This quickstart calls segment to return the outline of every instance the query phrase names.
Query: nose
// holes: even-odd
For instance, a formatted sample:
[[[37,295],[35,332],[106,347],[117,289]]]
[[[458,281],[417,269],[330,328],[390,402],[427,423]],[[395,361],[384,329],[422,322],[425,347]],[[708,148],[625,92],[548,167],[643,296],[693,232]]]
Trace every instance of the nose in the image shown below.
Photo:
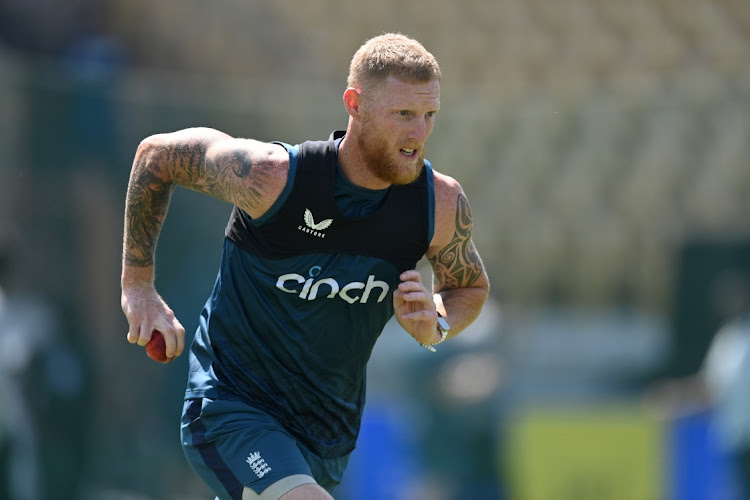
[[[428,121],[426,117],[423,117],[418,119],[414,120],[414,125],[411,131],[409,139],[417,142],[421,143],[425,143],[431,131],[432,124]]]

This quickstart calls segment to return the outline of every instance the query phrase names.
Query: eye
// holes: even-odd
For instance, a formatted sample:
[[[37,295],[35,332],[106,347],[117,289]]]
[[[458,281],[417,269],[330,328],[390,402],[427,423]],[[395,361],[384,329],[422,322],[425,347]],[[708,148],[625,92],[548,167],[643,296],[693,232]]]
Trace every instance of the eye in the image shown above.
[[[430,111],[425,115],[428,117],[433,117],[438,113],[435,111]]]
[[[398,113],[399,116],[404,116],[404,117],[412,115],[411,114],[411,112],[407,110],[402,110],[398,111]]]

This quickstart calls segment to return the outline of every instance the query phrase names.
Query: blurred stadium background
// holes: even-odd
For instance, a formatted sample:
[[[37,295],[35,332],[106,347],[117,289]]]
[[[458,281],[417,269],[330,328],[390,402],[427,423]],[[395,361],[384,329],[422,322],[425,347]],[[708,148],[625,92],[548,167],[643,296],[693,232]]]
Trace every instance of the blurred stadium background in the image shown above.
[[[125,342],[126,324],[119,308],[120,243],[125,189],[135,147],[146,135],[192,126],[211,126],[235,135],[296,143],[347,125],[341,100],[350,56],[365,39],[385,31],[400,31],[418,39],[439,58],[444,74],[441,112],[427,152],[437,169],[459,178],[473,206],[476,242],[493,281],[492,300],[476,325],[434,355],[419,349],[394,327],[387,329],[373,356],[365,429],[338,498],[572,500],[731,499],[732,486],[710,430],[710,413],[663,413],[646,403],[654,382],[695,372],[717,327],[728,317],[750,270],[750,6],[746,0],[383,0],[379,2],[195,0],[0,0],[0,234],[7,270],[5,315],[0,324],[1,429],[11,429],[1,441],[0,497],[31,499],[210,499],[182,459],[177,428],[186,367],[185,358],[161,367]],[[215,276],[229,206],[178,189],[160,241],[157,286],[191,335]],[[8,490],[26,481],[34,485],[15,497]],[[11,451],[18,441],[26,451],[20,458]]]

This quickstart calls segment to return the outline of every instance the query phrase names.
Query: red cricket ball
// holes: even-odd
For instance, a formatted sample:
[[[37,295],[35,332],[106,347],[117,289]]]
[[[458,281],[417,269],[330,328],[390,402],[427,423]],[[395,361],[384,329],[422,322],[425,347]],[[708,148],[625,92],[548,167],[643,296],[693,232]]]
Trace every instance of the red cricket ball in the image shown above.
[[[159,331],[154,330],[150,341],[145,346],[147,354],[150,358],[160,363],[167,363],[173,360],[175,358],[168,358],[166,354],[166,347],[163,335]]]

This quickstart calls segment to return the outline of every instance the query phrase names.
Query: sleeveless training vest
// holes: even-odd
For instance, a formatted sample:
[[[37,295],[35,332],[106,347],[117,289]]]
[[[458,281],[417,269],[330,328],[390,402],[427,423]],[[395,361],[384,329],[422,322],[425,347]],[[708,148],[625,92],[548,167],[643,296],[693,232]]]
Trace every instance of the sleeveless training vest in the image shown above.
[[[402,271],[414,268],[429,246],[434,220],[433,172],[428,161],[419,179],[406,186],[391,186],[378,208],[364,217],[350,218],[340,213],[333,196],[338,165],[334,136],[327,141],[309,141],[295,147],[284,145],[290,153],[289,181],[279,201],[257,221],[235,206],[227,227],[221,265],[214,290],[202,313],[190,355],[190,375],[186,397],[237,398],[270,414],[317,455],[326,458],[343,456],[354,450],[365,400],[366,365],[377,337],[393,314],[392,296]]]

